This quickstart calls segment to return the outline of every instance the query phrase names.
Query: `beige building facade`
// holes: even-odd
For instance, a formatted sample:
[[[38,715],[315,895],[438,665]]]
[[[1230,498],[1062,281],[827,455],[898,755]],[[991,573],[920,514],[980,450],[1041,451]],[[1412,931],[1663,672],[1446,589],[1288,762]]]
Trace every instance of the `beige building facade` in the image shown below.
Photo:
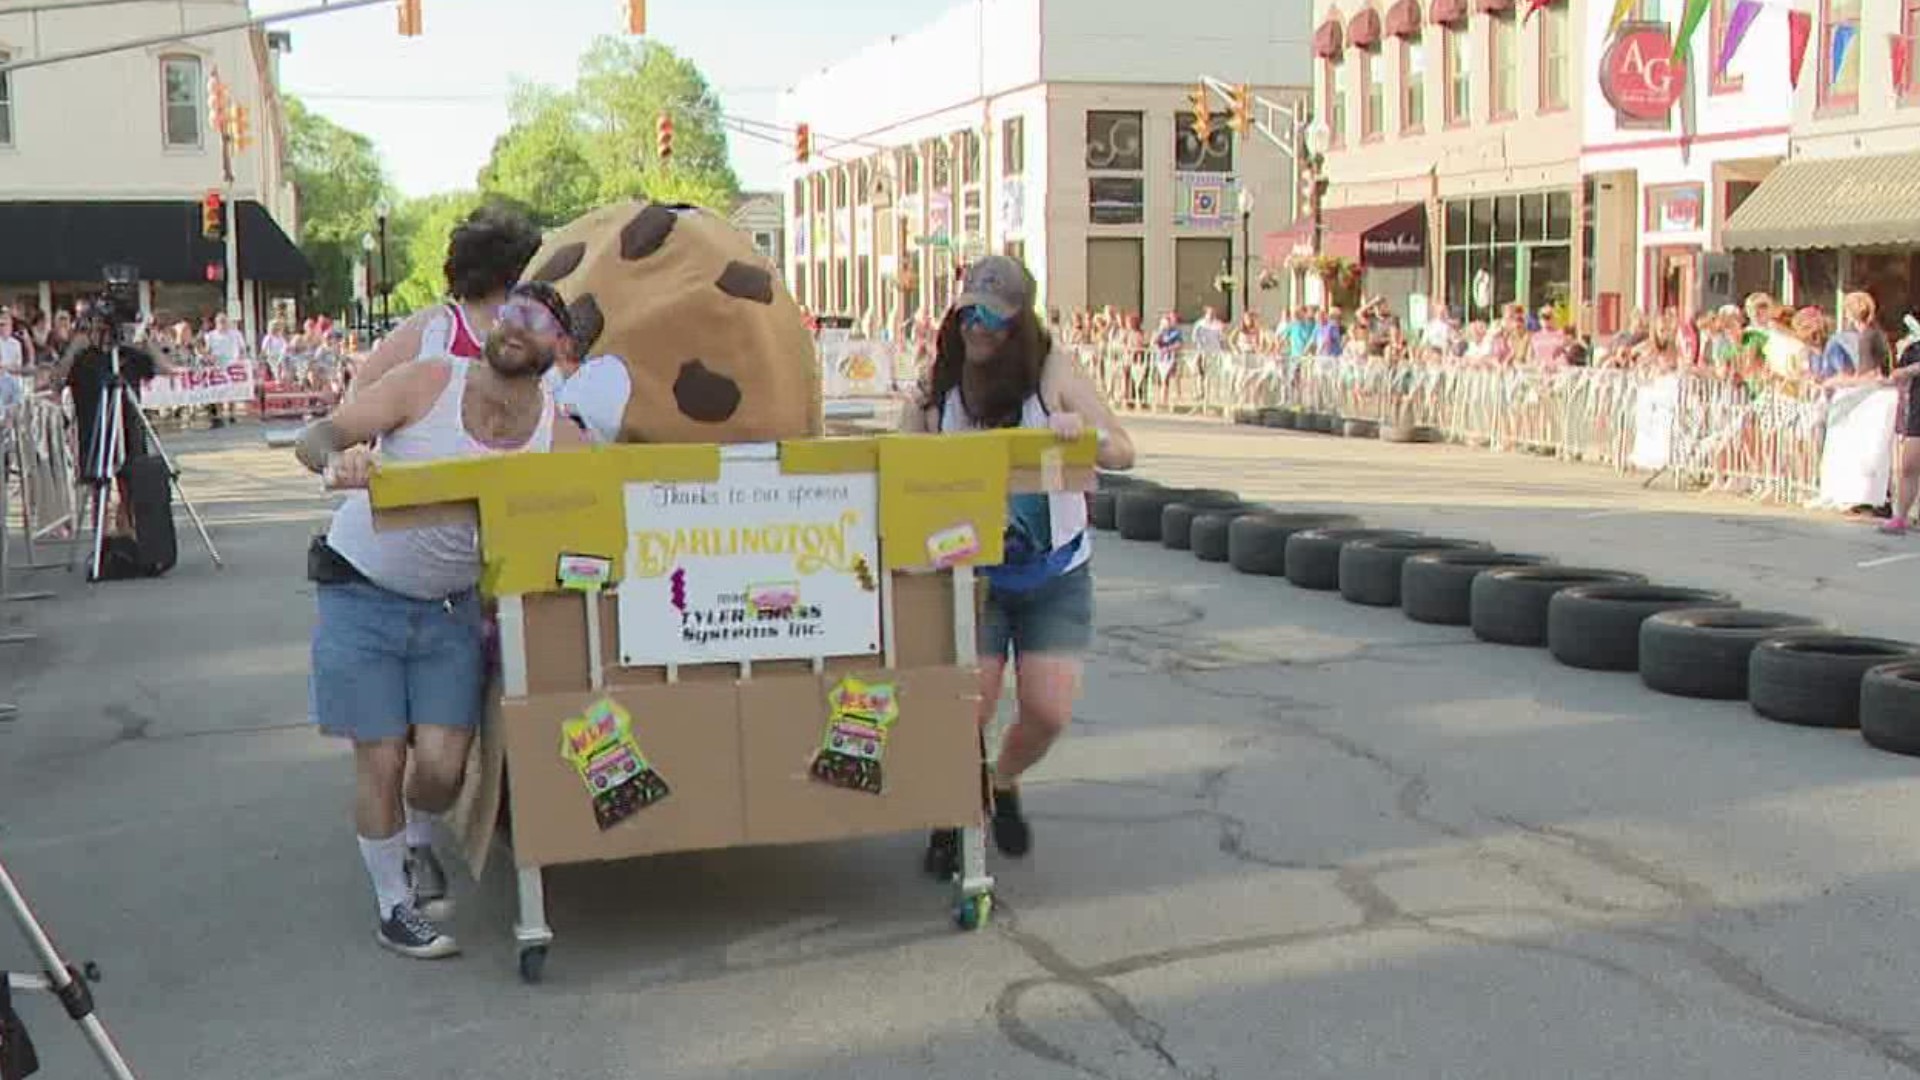
[[[1793,93],[1789,156],[1728,221],[1726,240],[1730,249],[1773,260],[1781,292],[1793,303],[1836,309],[1842,294],[1859,289],[1876,297],[1881,324],[1899,336],[1901,317],[1920,306],[1915,293],[1920,290],[1920,80],[1915,80],[1914,48],[1920,40],[1920,0],[1823,0],[1813,12],[1812,34],[1797,89]]]
[[[288,134],[277,82],[279,36],[258,30],[234,30],[0,74],[0,303],[51,311],[101,291],[104,265],[129,262],[141,270],[143,306],[170,317],[193,317],[226,309],[223,246],[201,236],[201,205],[209,191],[226,191],[237,225],[241,310],[256,331],[273,298],[298,295],[311,273],[292,239],[298,232],[298,206],[287,162]],[[0,7],[0,65],[248,19],[247,0],[132,0],[119,5],[9,14]],[[221,141],[208,114],[209,79],[216,73],[249,114],[253,146],[232,156],[232,184],[225,182]]]
[[[1307,95],[1307,0],[1227,0],[1210,14],[1210,25],[1236,27],[1233,36],[1198,36],[1180,9],[1147,0],[971,0],[913,34],[879,42],[788,91],[780,105],[783,125],[812,131],[812,154],[790,173],[787,275],[798,300],[817,313],[845,316],[872,333],[943,312],[954,294],[954,274],[973,258],[1000,252],[1024,259],[1041,286],[1041,305],[1059,314],[1108,306],[1152,320],[1168,310],[1190,320],[1211,306],[1224,316],[1251,307],[1271,319],[1289,302],[1283,286],[1259,281],[1258,239],[1296,216],[1294,168],[1283,143],[1294,134],[1237,136],[1227,128],[1225,99],[1211,98],[1215,129],[1204,142],[1195,135],[1190,95],[1203,76],[1250,85],[1263,101],[1299,107]]]

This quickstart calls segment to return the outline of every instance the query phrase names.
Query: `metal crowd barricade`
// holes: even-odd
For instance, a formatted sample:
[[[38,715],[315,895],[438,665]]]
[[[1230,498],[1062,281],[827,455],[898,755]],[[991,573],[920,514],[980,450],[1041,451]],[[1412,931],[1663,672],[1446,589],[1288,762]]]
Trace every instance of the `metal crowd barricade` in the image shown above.
[[[80,511],[71,427],[66,408],[50,397],[30,397],[11,410],[5,427],[4,446],[6,486],[18,492],[20,528],[27,552],[27,567],[66,566],[65,561],[41,562],[38,547],[50,539],[70,534],[77,527]]]
[[[1178,380],[1161,373],[1154,350],[1131,351],[1115,346],[1080,346],[1076,353],[1115,404],[1128,410],[1229,415],[1236,410],[1275,407],[1433,430],[1445,439],[1470,445],[1604,465],[1631,472],[1639,399],[1650,380],[1674,374],[1595,368],[1534,369],[1459,364],[1392,363],[1378,357],[1294,356],[1254,353],[1178,354]],[[1829,394],[1818,387],[1759,385],[1709,372],[1680,373],[1680,392],[1667,474],[1675,483],[1773,501],[1806,502],[1818,493]]]

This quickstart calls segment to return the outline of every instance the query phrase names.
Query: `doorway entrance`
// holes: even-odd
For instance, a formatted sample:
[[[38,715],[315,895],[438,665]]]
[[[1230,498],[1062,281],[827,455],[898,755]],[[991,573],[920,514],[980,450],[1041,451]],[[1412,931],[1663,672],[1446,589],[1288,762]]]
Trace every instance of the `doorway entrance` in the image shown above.
[[[1679,311],[1683,319],[1690,319],[1698,305],[1699,289],[1699,248],[1694,246],[1657,247],[1650,254],[1650,314],[1656,316],[1669,310]]]

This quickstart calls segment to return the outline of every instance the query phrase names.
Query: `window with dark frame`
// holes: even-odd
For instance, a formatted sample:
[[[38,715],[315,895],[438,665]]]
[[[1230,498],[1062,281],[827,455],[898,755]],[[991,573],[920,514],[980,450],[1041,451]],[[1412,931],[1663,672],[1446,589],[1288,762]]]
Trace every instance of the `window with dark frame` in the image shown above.
[[[204,79],[202,62],[197,56],[177,56],[162,57],[164,92],[164,141],[167,148],[180,149],[197,148],[202,145],[202,117],[204,113]]]
[[[1194,129],[1195,113],[1183,111],[1175,113],[1174,120],[1175,171],[1222,173],[1233,172],[1234,142],[1232,130],[1223,117],[1215,117],[1206,145],[1203,147]]]
[[[1024,158],[1025,146],[1023,117],[1013,117],[1003,121],[1001,131],[1003,176],[1017,176],[1024,173]]]
[[[1093,110],[1086,113],[1085,165],[1088,171],[1088,222],[1094,225],[1136,225],[1144,223],[1144,112]]]
[[[11,92],[11,80],[10,73],[0,73],[0,147],[11,147],[14,142],[13,96]],[[10,62],[12,58],[11,52],[0,48],[0,64]]]

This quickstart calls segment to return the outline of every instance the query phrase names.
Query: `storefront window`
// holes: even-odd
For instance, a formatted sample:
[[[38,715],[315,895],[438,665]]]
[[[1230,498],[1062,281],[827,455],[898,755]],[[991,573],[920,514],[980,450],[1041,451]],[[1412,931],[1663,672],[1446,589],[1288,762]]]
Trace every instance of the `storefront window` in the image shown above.
[[[1446,304],[1461,309],[1469,318],[1488,319],[1504,304],[1522,301],[1532,310],[1570,301],[1574,253],[1571,190],[1559,190],[1509,194],[1448,202],[1445,208],[1444,258]],[[1486,305],[1474,299],[1473,281],[1483,270],[1490,279]]]

